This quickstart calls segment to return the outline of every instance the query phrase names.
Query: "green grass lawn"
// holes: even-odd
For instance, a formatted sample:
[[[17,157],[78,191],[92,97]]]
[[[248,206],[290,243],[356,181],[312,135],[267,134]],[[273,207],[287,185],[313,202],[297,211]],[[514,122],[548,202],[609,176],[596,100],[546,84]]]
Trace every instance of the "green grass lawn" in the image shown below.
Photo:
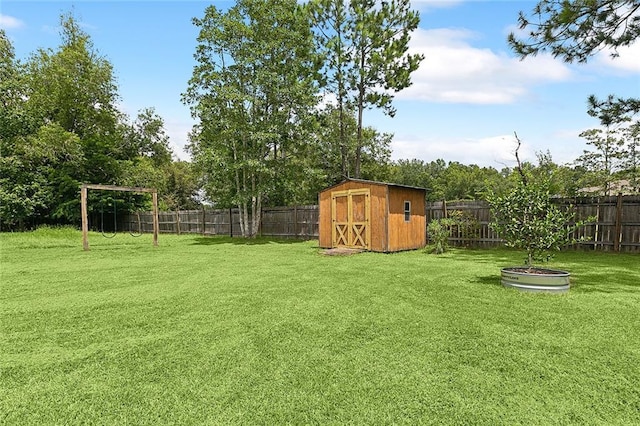
[[[522,263],[523,254],[502,250],[457,250],[437,257],[418,251],[389,254],[365,253],[347,257],[322,256],[315,242],[254,240],[161,235],[158,248],[153,248],[149,234],[136,239],[124,234],[110,240],[90,234],[90,252],[82,252],[81,233],[69,230],[41,230],[28,234],[0,234],[0,424],[391,424],[638,424],[640,420],[640,256],[577,252],[560,253],[550,266],[572,272],[572,290],[564,295],[522,293],[499,285],[499,267]]]

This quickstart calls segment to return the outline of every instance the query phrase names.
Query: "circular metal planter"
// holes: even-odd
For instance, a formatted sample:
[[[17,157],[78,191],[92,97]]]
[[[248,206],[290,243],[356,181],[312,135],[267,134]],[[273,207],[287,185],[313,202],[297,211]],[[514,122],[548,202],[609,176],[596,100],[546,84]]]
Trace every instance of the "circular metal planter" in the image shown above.
[[[570,283],[570,274],[565,271],[537,268],[532,268],[530,272],[528,267],[510,267],[501,269],[501,282],[504,287],[512,287],[522,291],[560,293],[564,293],[569,291]]]

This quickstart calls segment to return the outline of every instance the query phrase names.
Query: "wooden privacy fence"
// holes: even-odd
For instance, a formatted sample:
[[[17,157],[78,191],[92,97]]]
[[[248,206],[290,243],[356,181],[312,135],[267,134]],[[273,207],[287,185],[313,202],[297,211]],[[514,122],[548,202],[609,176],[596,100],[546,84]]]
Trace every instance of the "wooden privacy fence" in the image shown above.
[[[576,231],[575,238],[585,237],[585,241],[580,242],[578,246],[597,250],[612,251],[640,252],[640,196],[619,196],[592,198],[561,198],[553,200],[562,209],[572,209],[576,214],[575,221],[583,221],[592,216],[596,220],[586,224]],[[464,246],[489,247],[501,244],[502,240],[490,227],[491,218],[489,206],[485,201],[466,201],[446,202],[427,202],[427,223],[435,219],[449,216],[454,211],[459,211],[464,216],[472,219],[473,226],[465,227],[453,227],[450,241],[451,245]]]
[[[214,235],[241,236],[240,218],[239,209],[218,209],[205,208],[198,210],[188,210],[159,212],[159,227],[161,233]],[[259,235],[274,237],[288,237],[306,239],[318,238],[318,221],[319,215],[318,206],[312,205],[310,206],[278,207],[263,208]],[[151,232],[152,212],[141,212],[126,215],[120,228],[136,232]]]
[[[562,208],[572,208],[576,213],[576,220],[580,221],[593,216],[595,221],[587,223],[577,231],[575,238],[585,237],[586,241],[580,242],[579,247],[597,250],[635,252],[640,252],[640,196],[615,196],[611,197],[559,199],[554,200]],[[426,222],[448,216],[454,211],[459,211],[472,220],[473,226],[463,228],[453,227],[450,243],[457,246],[490,247],[497,246],[504,242],[490,227],[491,218],[488,204],[483,201],[457,201],[455,202],[426,202]],[[205,235],[217,235],[240,236],[240,217],[237,209],[215,209],[206,208],[199,210],[159,212],[159,225],[161,233],[189,233]],[[262,208],[262,222],[259,234],[265,236],[310,239],[318,238],[319,207],[315,205],[307,206]],[[125,215],[123,224],[119,225],[119,229],[147,232],[153,232],[151,212]]]

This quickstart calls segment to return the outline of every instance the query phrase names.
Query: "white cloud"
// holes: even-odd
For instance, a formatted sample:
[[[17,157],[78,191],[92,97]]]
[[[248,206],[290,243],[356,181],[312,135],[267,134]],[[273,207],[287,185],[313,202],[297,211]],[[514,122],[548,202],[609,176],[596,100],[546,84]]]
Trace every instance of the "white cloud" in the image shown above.
[[[195,123],[191,120],[187,120],[183,118],[171,117],[165,120],[164,127],[170,141],[170,145],[176,157],[180,160],[190,160],[190,154],[185,151],[185,147],[188,143],[188,135]]]
[[[613,58],[610,56],[613,51],[612,49],[606,49],[600,52],[596,56],[596,63],[607,68],[613,68],[614,70],[633,73],[640,73],[640,42],[636,42],[632,45],[618,48],[619,57]]]
[[[469,41],[476,37],[476,33],[463,29],[446,29],[419,29],[413,34],[410,47],[410,53],[422,53],[425,57],[420,67],[412,76],[413,85],[398,94],[397,99],[415,99],[435,102],[481,104],[506,104],[515,102],[518,98],[526,96],[533,85],[549,82],[567,81],[573,75],[568,67],[546,55],[542,55],[521,61],[504,53],[497,53],[487,48],[472,47]]]
[[[332,106],[337,106],[337,95],[333,93],[327,92],[326,92],[321,95],[318,107],[321,110],[331,105]]]
[[[178,111],[171,109],[167,110],[156,107],[155,111],[163,120],[165,133],[169,136],[169,145],[173,152],[174,156],[183,161],[190,160],[190,154],[184,150],[189,141],[189,135],[195,122],[190,116],[188,109],[181,107]],[[116,102],[116,108],[128,116],[130,120],[135,120],[138,114],[146,106],[136,106],[121,100],[120,102]]]
[[[584,138],[578,137],[587,128],[561,129],[554,130],[549,139],[553,141],[553,147],[550,149],[552,153],[554,162],[558,164],[569,164],[574,162],[588,147]]]
[[[7,15],[0,14],[0,28],[9,29],[16,29],[20,28],[24,26],[24,23],[20,20],[14,17]]]
[[[640,42],[635,42],[634,44],[618,48],[618,57],[612,59],[611,54],[614,50],[610,48],[604,49],[596,53],[593,61],[589,60],[589,65],[593,62],[596,68],[608,68],[620,71],[636,73],[640,72]],[[505,36],[510,33],[514,33],[519,39],[528,39],[530,30],[526,29],[520,29],[518,24],[513,24],[505,27],[504,32]],[[560,63],[560,59],[554,59]]]
[[[514,153],[517,146],[513,134],[474,138],[459,138],[453,137],[445,139],[421,138],[409,136],[397,136],[392,143],[393,159],[408,159],[415,158],[427,161],[431,161],[441,158],[448,162],[452,161],[467,164],[473,164],[500,169],[504,167],[514,167],[516,163]],[[522,161],[535,161],[535,150],[525,140],[519,152]]]
[[[528,38],[529,34],[529,31],[525,28],[526,29],[521,29],[519,24],[515,23],[507,25],[503,30],[503,33],[505,37],[506,38],[509,34],[513,33],[518,39],[524,39]]]

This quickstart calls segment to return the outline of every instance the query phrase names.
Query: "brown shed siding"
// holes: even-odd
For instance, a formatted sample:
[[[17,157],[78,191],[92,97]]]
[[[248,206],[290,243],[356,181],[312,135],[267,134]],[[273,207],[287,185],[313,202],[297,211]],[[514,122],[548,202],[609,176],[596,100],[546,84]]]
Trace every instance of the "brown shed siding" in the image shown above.
[[[386,195],[387,187],[379,185],[370,185],[369,188],[371,192],[371,251],[381,252],[386,251],[387,241],[387,231],[385,218],[386,206]]]
[[[398,187],[390,187],[389,195],[389,244],[388,251],[395,251],[413,249],[422,247],[426,244],[425,221],[425,193],[417,190]],[[409,201],[411,205],[411,212],[409,222],[405,222],[404,205],[404,201]]]
[[[323,248],[331,248],[333,244],[332,237],[332,193],[351,190],[369,189],[370,193],[369,199],[370,203],[370,251],[385,252],[422,248],[426,243],[425,214],[425,189],[405,187],[376,182],[356,180],[348,180],[324,190],[319,194],[319,206],[320,210],[319,223],[319,246]],[[404,200],[411,201],[411,219],[408,223],[404,221]]]
[[[324,191],[319,193],[319,212],[320,210],[319,219],[319,246],[322,248],[332,248],[331,217],[331,191]]]
[[[361,189],[366,188],[370,190],[370,207],[371,211],[370,224],[371,246],[371,251],[386,251],[386,224],[384,219],[386,208],[386,193],[387,187],[383,185],[371,183],[367,184],[357,181],[346,181],[326,189],[319,194],[320,217],[319,218],[319,246],[323,248],[332,248],[332,236],[331,197],[333,192]]]

